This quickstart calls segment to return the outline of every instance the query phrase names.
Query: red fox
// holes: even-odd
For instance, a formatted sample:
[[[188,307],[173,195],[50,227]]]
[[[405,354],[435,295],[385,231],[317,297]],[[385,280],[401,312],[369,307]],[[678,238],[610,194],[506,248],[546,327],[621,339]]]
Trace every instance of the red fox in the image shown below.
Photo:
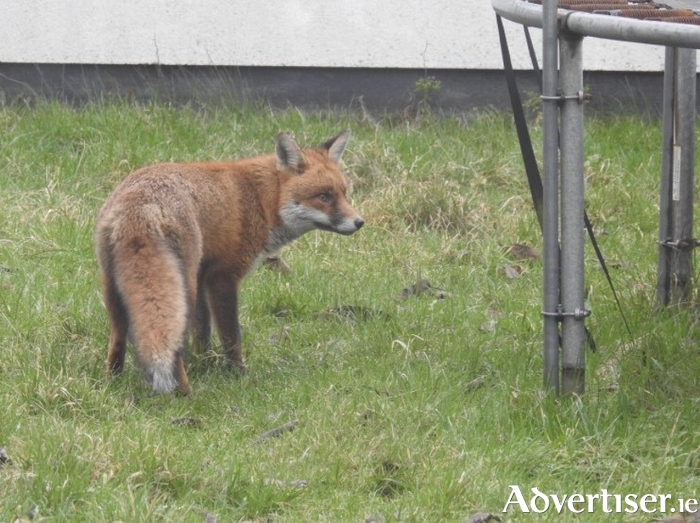
[[[355,233],[365,222],[347,200],[348,184],[338,165],[351,134],[347,129],[314,149],[301,149],[287,133],[277,135],[275,154],[225,163],[158,164],[138,170],[127,177],[105,202],[98,215],[95,233],[96,251],[110,327],[107,367],[112,374],[120,373],[124,366],[127,338],[134,344],[137,357],[152,388],[158,392],[180,391],[187,394],[190,389],[183,358],[190,331],[194,332],[195,340],[204,347],[210,347],[211,313],[227,358],[233,367],[244,372],[246,368],[241,352],[241,334],[238,315],[238,290],[241,281],[255,266],[304,233],[317,229],[348,235]]]

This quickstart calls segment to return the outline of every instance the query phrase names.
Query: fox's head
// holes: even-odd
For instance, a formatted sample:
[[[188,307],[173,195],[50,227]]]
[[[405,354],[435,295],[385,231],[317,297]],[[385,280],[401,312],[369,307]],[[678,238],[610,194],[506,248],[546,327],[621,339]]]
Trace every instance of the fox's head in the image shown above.
[[[292,174],[282,184],[280,198],[280,216],[284,227],[294,238],[313,229],[324,230],[346,235],[352,234],[364,226],[364,221],[347,200],[348,183],[339,168],[339,161],[350,137],[350,131],[346,130],[314,149],[301,149],[287,133],[279,133],[276,144],[277,169]]]

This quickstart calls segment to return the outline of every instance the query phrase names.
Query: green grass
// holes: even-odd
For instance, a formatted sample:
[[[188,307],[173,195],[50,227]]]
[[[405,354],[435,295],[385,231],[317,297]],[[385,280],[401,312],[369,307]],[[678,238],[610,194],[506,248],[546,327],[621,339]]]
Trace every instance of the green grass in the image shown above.
[[[101,522],[204,521],[208,512],[220,521],[360,521],[380,513],[387,522],[463,522],[475,512],[492,512],[505,521],[648,521],[653,515],[637,514],[523,514],[513,506],[502,515],[512,485],[558,495],[579,493],[660,494],[697,498],[700,476],[698,317],[694,307],[654,313],[660,124],[631,116],[587,119],[586,202],[634,334],[627,335],[591,248],[587,247],[587,292],[594,313],[588,323],[599,350],[588,354],[586,395],[557,402],[542,391],[541,262],[515,260],[503,251],[518,242],[540,250],[541,242],[510,117],[490,110],[466,121],[423,115],[419,120],[385,119],[376,127],[351,114],[309,114],[258,107],[173,107],[112,102],[75,109],[48,102],[33,107],[0,107],[0,441],[11,461],[0,465],[0,521],[11,521],[38,506],[38,521]],[[262,268],[246,279],[241,292],[244,350],[251,373],[240,379],[228,374],[215,357],[188,356],[192,396],[153,396],[144,385],[130,351],[124,376],[112,380],[104,374],[108,328],[96,274],[92,237],[96,210],[114,187],[135,167],[160,161],[216,160],[271,152],[276,132],[288,129],[302,144],[316,144],[347,126],[354,134],[343,161],[355,187],[353,199],[368,225],[350,238],[311,232],[284,251],[291,277]],[[421,278],[448,292],[444,300],[428,293],[401,299],[401,291]],[[329,307],[363,307],[376,314],[352,321],[329,314]],[[255,443],[261,433],[297,419],[295,430]]]

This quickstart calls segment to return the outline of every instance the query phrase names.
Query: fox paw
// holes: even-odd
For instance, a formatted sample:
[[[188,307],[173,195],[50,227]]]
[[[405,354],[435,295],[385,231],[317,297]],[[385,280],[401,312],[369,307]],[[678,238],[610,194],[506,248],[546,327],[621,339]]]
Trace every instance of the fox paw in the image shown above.
[[[248,372],[248,368],[244,361],[240,360],[241,361],[229,361],[229,369],[237,375],[242,376],[246,375]]]

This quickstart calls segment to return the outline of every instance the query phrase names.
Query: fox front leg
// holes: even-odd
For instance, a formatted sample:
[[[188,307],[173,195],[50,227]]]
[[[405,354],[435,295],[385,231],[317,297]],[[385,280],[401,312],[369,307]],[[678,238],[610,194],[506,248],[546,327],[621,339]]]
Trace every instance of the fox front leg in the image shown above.
[[[211,333],[212,333],[211,316],[206,290],[201,281],[197,290],[197,297],[194,310],[192,314],[192,328],[194,339],[195,349],[199,351],[208,351],[212,350]]]
[[[242,356],[241,330],[238,315],[238,292],[239,282],[235,280],[228,274],[210,278],[207,286],[209,301],[221,342],[226,356],[232,368],[243,374],[247,372],[247,367]]]

